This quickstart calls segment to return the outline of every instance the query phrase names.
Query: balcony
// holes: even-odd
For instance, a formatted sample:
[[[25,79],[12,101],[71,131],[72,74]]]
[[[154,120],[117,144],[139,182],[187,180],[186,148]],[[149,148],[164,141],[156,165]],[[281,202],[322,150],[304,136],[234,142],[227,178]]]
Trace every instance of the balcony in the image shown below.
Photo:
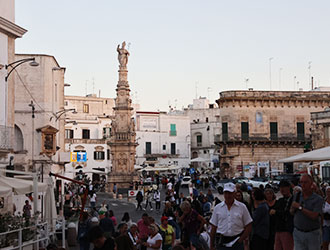
[[[12,149],[13,149],[14,134],[14,130],[12,127],[0,125],[0,150],[3,150],[8,151]]]
[[[214,140],[215,144],[219,145],[235,143],[236,144],[245,144],[247,143],[252,144],[250,143],[257,144],[259,143],[264,144],[275,144],[273,143],[282,144],[304,144],[310,142],[311,142],[311,138],[307,135],[301,134],[284,134],[286,135],[271,134],[270,136],[253,134],[242,134],[244,135],[238,134],[229,134],[229,135],[225,137],[221,135],[215,135]]]
[[[106,140],[104,139],[65,139],[65,143],[72,144],[106,144]]]

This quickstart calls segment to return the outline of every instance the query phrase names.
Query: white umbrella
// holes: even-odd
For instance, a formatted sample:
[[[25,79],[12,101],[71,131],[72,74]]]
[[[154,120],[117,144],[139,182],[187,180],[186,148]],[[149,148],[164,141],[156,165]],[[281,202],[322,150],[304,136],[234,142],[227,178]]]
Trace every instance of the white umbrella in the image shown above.
[[[52,178],[50,177],[47,182],[47,189],[44,198],[44,209],[45,207],[44,213],[44,217],[47,222],[48,222],[49,228],[49,229],[51,232],[55,230],[55,227],[57,216],[55,201],[54,190],[54,186]]]
[[[200,157],[198,157],[196,158],[191,159],[191,162],[208,162],[211,160]]]
[[[24,180],[16,178],[12,178],[1,176],[0,179],[0,186],[5,186],[11,188],[13,192],[17,195],[19,195],[31,193],[33,192],[33,181],[28,180]],[[47,188],[47,184],[43,183],[38,183],[38,192],[45,192]]]
[[[286,158],[281,159],[277,162],[283,163],[292,162],[314,161],[321,161],[330,160],[330,146],[328,147],[326,147],[315,150],[309,152],[296,155]]]

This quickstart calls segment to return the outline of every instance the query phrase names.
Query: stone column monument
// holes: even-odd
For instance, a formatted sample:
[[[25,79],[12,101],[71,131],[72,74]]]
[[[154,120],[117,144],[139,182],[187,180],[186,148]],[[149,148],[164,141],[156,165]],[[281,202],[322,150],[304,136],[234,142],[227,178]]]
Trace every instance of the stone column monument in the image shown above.
[[[123,41],[121,49],[119,44],[117,48],[119,64],[119,79],[116,90],[117,94],[114,110],[114,118],[111,125],[111,136],[108,143],[112,157],[112,170],[108,179],[110,191],[112,192],[114,183],[116,183],[118,188],[129,188],[131,183],[138,180],[138,176],[134,170],[136,148],[137,144],[135,139],[136,137],[134,121],[132,117],[133,113],[132,112],[133,108],[131,107],[130,90],[127,78],[128,71],[127,66],[129,53],[125,48],[125,42]]]

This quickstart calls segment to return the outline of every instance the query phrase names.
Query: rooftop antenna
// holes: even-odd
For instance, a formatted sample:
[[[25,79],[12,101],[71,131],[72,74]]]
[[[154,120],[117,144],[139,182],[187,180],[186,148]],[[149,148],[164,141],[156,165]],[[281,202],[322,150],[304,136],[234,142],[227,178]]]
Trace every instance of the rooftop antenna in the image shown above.
[[[269,60],[269,77],[270,87],[270,91],[272,88],[272,82],[271,67],[271,62],[273,59],[273,57],[270,57]]]
[[[88,80],[86,80],[85,85],[85,96],[87,96],[87,92]]]
[[[213,89],[210,87],[207,88],[208,96],[208,100],[210,100],[210,91]]]
[[[129,42],[127,46],[127,49],[129,52],[130,48],[131,43]]]
[[[174,100],[175,104],[174,108],[176,111],[177,107],[177,99]]]
[[[309,78],[309,84],[311,88],[312,89],[313,89],[311,77],[311,67],[312,61],[309,61],[308,64]]]
[[[195,84],[195,99],[199,98],[198,97],[198,81],[196,81]]]
[[[246,78],[245,81],[246,89],[248,89],[248,86],[249,78]]]
[[[293,84],[294,88],[293,90],[295,90],[296,84],[296,79],[297,77],[295,75],[293,80],[295,81],[293,81],[294,85]]]

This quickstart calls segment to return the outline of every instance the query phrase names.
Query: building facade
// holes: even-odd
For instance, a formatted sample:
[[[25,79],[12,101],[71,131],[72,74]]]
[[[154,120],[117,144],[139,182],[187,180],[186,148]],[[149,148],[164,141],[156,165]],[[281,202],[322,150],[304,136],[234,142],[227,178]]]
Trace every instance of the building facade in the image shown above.
[[[293,164],[289,164],[282,166],[277,160],[297,154],[301,153],[311,148],[311,130],[310,113],[320,111],[330,105],[330,92],[315,91],[225,91],[220,93],[220,97],[217,101],[221,114],[221,132],[215,136],[215,141],[220,149],[220,161],[222,174],[228,176],[241,175],[245,175],[249,177],[256,175],[267,175],[276,170],[287,172],[293,172],[294,168]]]
[[[74,178],[77,172],[81,170],[92,180],[98,180],[101,175],[107,175],[111,170],[111,165],[110,148],[107,144],[107,140],[110,138],[111,130],[111,124],[113,113],[113,109],[115,101],[113,98],[105,98],[97,97],[94,93],[85,97],[79,96],[65,96],[65,109],[74,111],[65,113],[65,146],[66,150],[75,155],[75,153],[86,153],[86,162],[83,158],[80,162],[71,158],[72,162],[65,165],[65,175],[70,178]]]
[[[311,119],[312,131],[311,129],[312,135],[312,143],[313,149],[318,149],[324,147],[330,146],[330,109],[326,107],[324,111],[314,112],[311,113]]]
[[[136,165],[149,165],[153,166],[158,165],[176,165],[182,167],[189,167],[190,159],[190,126],[189,117],[183,113],[174,111],[169,113],[161,112],[147,112],[137,111],[135,115],[136,125],[136,140],[138,144],[136,151]]]
[[[54,56],[34,54],[17,54],[14,60],[20,60],[33,57],[39,65],[38,67],[31,67],[26,63],[17,68],[15,74],[15,120],[14,165],[17,170],[30,171],[35,170],[43,174],[42,177],[48,177],[48,172],[62,173],[67,158],[64,153],[64,118],[59,116],[64,109],[64,80],[65,68],[61,67]]]
[[[221,124],[220,119],[220,110],[217,106],[217,104],[210,104],[208,99],[204,97],[200,97],[199,99],[194,99],[193,104],[188,106],[188,108],[184,110],[185,114],[189,117],[190,121],[191,141],[191,158],[195,158],[199,157],[206,160],[204,163],[192,163],[197,167],[201,165],[207,168],[219,168],[219,148],[214,142],[215,135],[220,134],[220,128]]]
[[[20,38],[28,31],[15,24],[15,1],[0,0],[0,76],[0,166],[5,166],[9,164],[9,158],[11,153],[13,153],[14,142],[15,108],[14,110],[15,100],[15,83],[14,74],[7,78],[8,74],[13,67],[5,67],[15,61],[15,38]]]

